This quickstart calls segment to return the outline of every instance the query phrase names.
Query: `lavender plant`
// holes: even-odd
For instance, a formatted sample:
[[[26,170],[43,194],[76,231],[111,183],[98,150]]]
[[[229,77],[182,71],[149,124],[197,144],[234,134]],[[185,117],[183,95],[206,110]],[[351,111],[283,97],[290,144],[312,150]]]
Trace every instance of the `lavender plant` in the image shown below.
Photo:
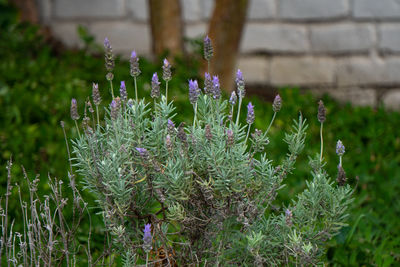
[[[296,159],[304,148],[307,126],[305,118],[300,114],[298,119],[293,121],[292,131],[286,134],[284,140],[289,145],[285,160],[279,165],[273,164],[264,151],[269,142],[268,132],[282,105],[282,100],[278,94],[272,106],[274,114],[266,132],[251,128],[257,116],[255,107],[249,102],[245,125],[240,123],[240,109],[245,93],[245,85],[242,73],[238,71],[236,80],[237,92],[232,94],[229,102],[221,98],[219,78],[206,73],[204,92],[199,88],[196,80],[190,80],[188,84],[188,96],[193,108],[193,123],[189,125],[180,124],[177,128],[173,120],[175,115],[173,102],[167,100],[167,83],[171,79],[170,64],[165,60],[163,66],[163,78],[166,83],[165,95],[161,90],[157,75],[153,75],[151,95],[155,103],[148,103],[136,97],[125,101],[128,87],[124,85],[119,98],[114,96],[111,105],[105,108],[104,122],[83,125],[83,135],[73,141],[74,165],[80,175],[84,178],[85,188],[93,192],[99,202],[107,231],[111,233],[114,246],[121,255],[125,266],[160,264],[172,265],[250,265],[254,266],[291,264],[310,265],[319,263],[324,252],[325,242],[336,234],[345,223],[347,209],[351,200],[352,189],[341,179],[336,185],[324,170],[323,151],[314,159],[310,160],[311,178],[307,183],[307,188],[287,206],[272,205],[285,178],[293,171]],[[205,59],[210,62],[212,55],[211,40],[205,38]],[[322,124],[325,120],[325,108],[320,105],[318,119]],[[110,45],[107,39],[106,59],[112,59]],[[338,145],[341,171],[344,150]],[[100,97],[96,91],[93,95],[97,109]],[[136,77],[141,73],[137,68],[133,76],[136,90]],[[132,57],[132,63],[138,62],[136,53]],[[72,119],[76,121],[78,117],[74,112]]]
[[[0,266],[81,266],[83,258],[89,266],[105,266],[106,262],[112,264],[112,259],[107,259],[113,249],[105,242],[103,254],[93,257],[91,250],[91,219],[87,203],[83,199],[77,187],[74,174],[70,171],[68,176],[69,180],[68,187],[73,199],[69,200],[65,193],[66,187],[62,181],[55,178],[48,177],[48,184],[51,190],[47,195],[40,194],[38,186],[41,181],[37,175],[32,181],[28,176],[23,167],[22,168],[25,180],[28,186],[28,195],[24,195],[24,186],[17,183],[13,186],[11,172],[12,162],[11,158],[7,165],[8,172],[6,193],[0,200]],[[89,230],[86,242],[80,242],[77,236],[80,231],[81,221],[89,219]],[[10,217],[8,204],[12,201],[19,201],[21,210],[21,217]],[[67,217],[66,213],[73,215]]]

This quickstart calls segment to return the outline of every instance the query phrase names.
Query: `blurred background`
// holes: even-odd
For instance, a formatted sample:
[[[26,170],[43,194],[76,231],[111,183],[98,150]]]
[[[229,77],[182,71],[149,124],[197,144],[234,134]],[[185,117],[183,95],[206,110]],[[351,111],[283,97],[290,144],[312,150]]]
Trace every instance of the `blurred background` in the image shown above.
[[[48,174],[66,180],[68,161],[60,120],[65,121],[68,138],[74,138],[77,134],[69,117],[69,105],[72,97],[77,98],[82,116],[85,99],[91,95],[91,82],[98,82],[105,106],[109,103],[102,43],[105,37],[109,38],[114,52],[118,55],[115,72],[115,88],[123,79],[132,85],[128,59],[133,49],[139,54],[142,73],[139,79],[141,97],[148,97],[151,77],[154,72],[160,72],[162,59],[166,57],[173,63],[173,78],[170,91],[177,106],[178,120],[189,121],[193,113],[187,98],[187,79],[202,79],[206,63],[202,60],[203,39],[207,33],[213,42],[214,56],[211,62],[211,73],[219,75],[227,96],[234,87],[234,76],[237,68],[241,69],[246,82],[247,97],[256,107],[256,128],[265,130],[273,114],[270,102],[277,92],[282,95],[283,107],[271,132],[271,141],[267,149],[268,156],[278,164],[283,158],[287,148],[281,139],[300,110],[310,124],[306,148],[297,165],[297,169],[286,181],[287,187],[282,190],[277,203],[287,202],[303,189],[309,174],[308,158],[319,152],[319,125],[316,118],[318,98],[324,99],[328,112],[328,119],[324,125],[327,169],[334,181],[337,173],[336,140],[341,139],[346,147],[344,166],[350,184],[356,188],[355,200],[350,211],[349,224],[329,244],[327,256],[324,260],[333,266],[383,266],[400,265],[400,126],[400,2],[394,0],[128,0],[0,0],[0,170],[1,194],[5,191],[6,175],[6,161],[12,156],[14,160],[13,175],[14,182],[22,180],[21,165],[25,166],[31,179],[38,173],[42,178],[41,189],[44,195],[49,188],[45,180]],[[102,219],[94,217],[99,244],[99,251],[102,245]],[[86,192],[85,197],[95,206],[91,195]]]

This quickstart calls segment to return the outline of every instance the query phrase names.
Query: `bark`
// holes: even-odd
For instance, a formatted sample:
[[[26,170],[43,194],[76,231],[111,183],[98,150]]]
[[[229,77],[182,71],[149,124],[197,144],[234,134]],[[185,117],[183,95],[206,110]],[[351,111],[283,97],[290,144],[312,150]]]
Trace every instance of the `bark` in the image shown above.
[[[20,20],[22,21],[29,22],[35,24],[39,22],[38,10],[37,5],[35,0],[14,0],[14,3],[16,7],[20,10]]]
[[[219,75],[221,86],[225,91],[231,91],[233,87],[234,83],[235,68],[239,47],[248,7],[249,0],[215,0],[215,6],[209,26],[209,36],[212,41],[214,50],[214,56],[211,60],[210,71],[213,75]]]
[[[152,40],[153,52],[158,56],[167,51],[172,56],[182,55],[184,51],[183,40],[183,31],[180,0],[149,0],[150,20],[152,35]]]

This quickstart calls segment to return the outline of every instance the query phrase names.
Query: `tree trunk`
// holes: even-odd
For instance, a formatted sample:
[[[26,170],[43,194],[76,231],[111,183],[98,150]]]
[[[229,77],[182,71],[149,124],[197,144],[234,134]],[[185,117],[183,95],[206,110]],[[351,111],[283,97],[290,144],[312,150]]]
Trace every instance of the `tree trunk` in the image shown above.
[[[215,0],[215,6],[209,26],[209,36],[212,41],[214,52],[214,56],[211,60],[210,71],[213,75],[219,75],[221,86],[225,91],[231,91],[234,84],[234,79],[235,67],[242,33],[246,17],[249,0]]]
[[[172,56],[182,55],[184,51],[183,44],[183,30],[182,21],[180,0],[149,0],[150,18],[152,37],[152,42],[153,52],[158,56],[167,51]]]
[[[35,0],[14,0],[14,3],[16,7],[20,10],[20,20],[22,21],[29,22],[35,24],[39,23],[38,10],[37,5]]]

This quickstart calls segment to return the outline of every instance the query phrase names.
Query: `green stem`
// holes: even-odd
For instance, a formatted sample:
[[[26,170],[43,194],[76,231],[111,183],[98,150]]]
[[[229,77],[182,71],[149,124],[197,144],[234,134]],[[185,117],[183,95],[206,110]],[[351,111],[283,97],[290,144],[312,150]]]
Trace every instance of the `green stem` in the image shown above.
[[[248,124],[248,129],[245,141],[246,144],[248,139],[248,138],[251,126],[251,124]]]
[[[342,166],[342,156],[339,156],[339,161],[340,159],[339,166]]]
[[[197,116],[197,103],[196,101],[194,108],[194,118],[193,125],[193,129],[194,131]]]
[[[108,81],[110,82],[111,93],[112,95],[112,99],[114,99],[114,95],[113,88],[112,80]]]
[[[168,100],[168,81],[166,81],[166,98],[167,102],[168,102],[167,98]]]
[[[146,253],[146,267],[148,266],[148,253]]]
[[[137,81],[135,76],[134,78],[134,82],[135,90],[135,94],[136,102],[138,102],[138,98],[137,87]]]
[[[274,112],[272,119],[265,133],[265,135],[269,132],[270,128],[272,125],[274,121],[276,116],[276,112]]]
[[[207,69],[207,71],[210,75],[210,60],[207,60],[208,64]]]
[[[234,111],[234,107],[232,104],[231,113],[231,121],[233,121]]]
[[[323,123],[321,123],[320,132],[321,146],[320,157],[320,161],[322,164],[323,154]]]
[[[239,121],[241,106],[242,102],[242,98],[240,94],[239,99],[239,103],[237,117],[236,121],[236,125],[238,125]]]
[[[78,132],[79,138],[81,138],[80,132],[79,129],[77,122],[77,120],[73,120],[75,121],[75,125]]]
[[[96,109],[97,121],[98,125],[100,125],[99,120],[99,114],[98,107],[96,104]]]

